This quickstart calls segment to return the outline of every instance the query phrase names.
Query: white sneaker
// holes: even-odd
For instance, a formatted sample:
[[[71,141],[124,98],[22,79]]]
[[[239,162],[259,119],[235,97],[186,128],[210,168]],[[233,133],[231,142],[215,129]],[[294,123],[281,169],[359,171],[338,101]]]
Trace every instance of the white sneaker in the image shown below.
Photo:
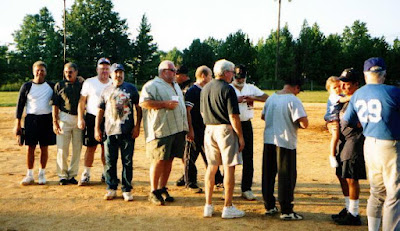
[[[278,209],[279,208],[275,207],[271,209],[270,209],[265,212],[265,215],[270,215],[271,216],[276,214],[277,212],[278,214]]]
[[[38,183],[39,185],[43,185],[47,183],[46,182],[45,172],[40,172],[38,176]]]
[[[303,216],[294,212],[293,212],[289,214],[283,214],[283,212],[280,216],[280,219],[285,220],[303,220]]]
[[[337,168],[339,166],[337,160],[335,156],[330,155],[329,158],[331,167],[333,168]]]
[[[204,210],[203,217],[212,217],[212,216],[214,213],[214,206],[211,204],[207,204],[204,206]]]
[[[27,176],[23,178],[23,180],[19,183],[24,186],[34,184],[34,180],[33,176],[31,176],[27,175]]]
[[[132,197],[131,192],[123,192],[122,195],[125,201],[133,201],[133,195]]]
[[[83,173],[81,179],[78,184],[80,186],[85,186],[89,185],[90,181],[90,175],[86,173]]]
[[[247,200],[252,201],[256,200],[256,198],[252,191],[251,190],[247,190],[249,191],[242,192],[242,197]]]
[[[105,200],[111,200],[115,198],[116,196],[116,190],[115,190],[109,189],[111,190],[107,190],[107,192],[104,197]]]
[[[222,215],[221,217],[225,219],[238,218],[243,217],[245,214],[245,212],[237,209],[232,203],[232,206],[224,206],[223,210]]]

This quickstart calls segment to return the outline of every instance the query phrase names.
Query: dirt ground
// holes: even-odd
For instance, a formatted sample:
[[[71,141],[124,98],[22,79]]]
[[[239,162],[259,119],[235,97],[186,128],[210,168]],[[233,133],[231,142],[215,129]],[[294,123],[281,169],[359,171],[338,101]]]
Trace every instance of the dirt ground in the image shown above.
[[[360,211],[363,223],[361,227],[336,226],[331,220],[330,215],[340,211],[344,202],[338,182],[328,161],[329,134],[324,128],[323,116],[326,104],[304,104],[309,117],[310,125],[307,130],[299,130],[298,153],[298,177],[295,192],[295,211],[305,216],[304,221],[280,221],[279,216],[269,217],[265,216],[261,192],[261,170],[264,122],[259,118],[263,104],[257,102],[255,106],[256,112],[253,120],[254,134],[254,163],[255,169],[253,190],[258,198],[258,201],[246,201],[240,197],[241,165],[236,170],[236,184],[234,194],[234,205],[246,212],[245,218],[226,220],[220,218],[223,205],[221,198],[222,191],[216,191],[214,195],[216,214],[211,218],[202,218],[203,206],[205,202],[204,194],[195,194],[183,188],[175,186],[174,182],[182,175],[183,167],[181,160],[175,160],[168,187],[172,196],[177,200],[164,206],[153,206],[147,200],[149,189],[149,162],[145,155],[143,130],[136,142],[134,157],[133,202],[124,202],[120,190],[117,198],[112,201],[103,201],[106,185],[100,183],[102,168],[99,151],[96,154],[92,175],[93,184],[91,186],[79,187],[75,185],[59,186],[56,171],[56,146],[50,146],[48,165],[46,170],[48,183],[43,186],[38,185],[24,186],[18,185],[26,173],[25,148],[17,146],[12,131],[15,108],[0,108],[0,183],[3,187],[0,193],[0,230],[349,230],[367,230],[366,205],[369,194],[368,181],[361,181]],[[205,168],[203,162],[200,158],[197,164],[199,172],[199,185],[203,186]],[[35,182],[37,177],[39,163],[37,150],[35,165]],[[83,161],[79,173],[82,172]]]

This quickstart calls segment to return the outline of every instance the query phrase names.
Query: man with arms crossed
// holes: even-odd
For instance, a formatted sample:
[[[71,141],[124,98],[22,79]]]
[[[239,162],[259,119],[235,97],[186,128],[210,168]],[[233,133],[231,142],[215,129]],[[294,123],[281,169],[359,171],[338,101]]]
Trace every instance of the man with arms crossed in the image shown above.
[[[297,133],[298,128],[304,129],[308,127],[308,122],[307,115],[301,102],[296,96],[301,90],[302,80],[294,78],[292,79],[286,79],[283,89],[271,95],[265,103],[262,113],[262,119],[265,120],[264,141],[262,172],[262,192],[266,210],[266,215],[273,215],[278,212],[275,202],[274,192],[275,178],[278,172],[278,197],[281,209],[280,219],[284,220],[302,220],[304,217],[296,213],[293,210],[294,191],[296,183],[297,175],[296,163]]]
[[[182,158],[185,144],[185,137],[188,130],[188,126],[184,98],[181,90],[179,86],[175,81],[175,76],[176,70],[174,64],[168,60],[160,62],[158,69],[159,76],[147,82],[142,89],[139,104],[143,109],[143,121],[146,143],[146,150],[147,156],[151,159],[150,172],[150,176],[151,190],[149,196],[149,201],[156,205],[163,205],[167,202],[173,202],[174,198],[169,195],[166,187],[171,171],[173,159],[176,157]]]
[[[57,136],[57,173],[60,179],[59,182],[60,185],[75,184],[79,184],[75,178],[77,176],[79,168],[79,163],[82,146],[82,130],[79,129],[77,125],[78,117],[78,105],[80,97],[80,93],[84,79],[80,77],[77,77],[78,73],[77,65],[74,63],[68,63],[64,65],[64,72],[65,80],[60,81],[55,85],[53,99],[53,128],[54,132]],[[72,153],[70,166],[68,167],[69,144],[72,143]]]
[[[246,83],[247,73],[246,67],[243,65],[236,65],[235,70],[236,74],[232,83],[231,84],[233,87],[238,98],[239,107],[240,113],[240,117],[243,134],[245,142],[245,146],[242,152],[243,160],[242,180],[241,183],[242,197],[248,200],[257,200],[251,189],[253,181],[253,175],[254,171],[253,162],[253,130],[251,120],[254,116],[254,101],[264,102],[269,96],[266,94],[257,87],[255,85]]]
[[[370,195],[367,206],[368,226],[370,231],[379,230],[382,216],[382,206],[384,214],[382,224],[382,230],[400,230],[400,122],[400,89],[394,86],[390,86],[383,84],[386,76],[386,66],[383,58],[370,58],[364,62],[364,74],[366,85],[359,89],[352,97],[343,119],[350,124],[355,124],[359,121],[363,128],[363,133],[365,137],[364,150],[365,161],[367,166],[370,184]]]
[[[216,62],[214,68],[215,79],[208,83],[201,92],[200,105],[200,110],[206,125],[204,141],[206,154],[208,165],[205,177],[205,186],[206,202],[203,215],[205,217],[212,217],[214,211],[214,207],[212,203],[212,196],[215,183],[215,175],[218,169],[219,165],[223,165],[224,171],[224,178],[225,198],[224,207],[222,213],[222,218],[236,218],[245,216],[245,212],[237,209],[232,203],[233,193],[235,181],[234,180],[235,166],[242,163],[242,156],[241,152],[245,145],[240,122],[237,98],[234,90],[229,84],[235,74],[233,63],[224,59]]]
[[[78,127],[84,131],[84,137],[83,144],[87,147],[84,159],[84,168],[79,185],[84,186],[90,184],[90,172],[94,159],[94,154],[99,143],[101,146],[101,157],[103,165],[105,167],[104,150],[104,146],[102,141],[100,142],[95,139],[94,135],[95,119],[97,115],[100,98],[102,92],[107,86],[111,85],[111,80],[109,79],[110,73],[110,61],[106,58],[100,58],[97,63],[97,76],[87,79],[82,86],[81,95],[78,108]],[[104,122],[101,127],[104,131]],[[102,174],[102,182],[104,176]]]

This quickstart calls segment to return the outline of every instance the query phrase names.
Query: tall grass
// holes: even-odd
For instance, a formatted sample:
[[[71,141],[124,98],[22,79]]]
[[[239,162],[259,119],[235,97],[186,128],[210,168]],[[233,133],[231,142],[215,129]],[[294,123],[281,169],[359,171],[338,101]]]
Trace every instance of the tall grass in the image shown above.
[[[16,91],[12,92],[0,92],[0,107],[5,107],[16,106],[16,104],[18,97],[18,92]]]

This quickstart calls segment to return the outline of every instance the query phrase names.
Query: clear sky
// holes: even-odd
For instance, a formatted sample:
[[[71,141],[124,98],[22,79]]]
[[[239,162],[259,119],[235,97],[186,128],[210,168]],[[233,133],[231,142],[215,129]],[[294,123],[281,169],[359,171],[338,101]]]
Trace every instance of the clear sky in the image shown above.
[[[198,1],[186,0],[112,0],[114,7],[114,11],[118,12],[122,19],[127,19],[130,30],[131,38],[135,37],[142,16],[145,12],[152,27],[151,33],[161,50],[168,51],[175,47],[181,50],[188,47],[195,38],[205,39],[211,36],[217,39],[224,39],[230,34],[240,29],[249,35],[254,44],[261,38],[266,37],[270,34],[271,30],[277,28],[278,3],[274,0],[202,0]],[[345,26],[351,26],[356,19],[366,23],[370,34],[375,37],[385,36],[387,42],[391,44],[396,37],[400,38],[400,0],[291,0],[282,0],[281,26],[288,22],[289,29],[296,39],[305,18],[311,26],[316,21],[325,35],[333,33],[342,33]],[[13,42],[12,32],[19,29],[25,15],[38,13],[41,8],[47,6],[57,23],[61,27],[63,7],[63,0],[2,0],[0,11],[0,45]],[[66,0],[68,9],[72,4],[74,0]]]

